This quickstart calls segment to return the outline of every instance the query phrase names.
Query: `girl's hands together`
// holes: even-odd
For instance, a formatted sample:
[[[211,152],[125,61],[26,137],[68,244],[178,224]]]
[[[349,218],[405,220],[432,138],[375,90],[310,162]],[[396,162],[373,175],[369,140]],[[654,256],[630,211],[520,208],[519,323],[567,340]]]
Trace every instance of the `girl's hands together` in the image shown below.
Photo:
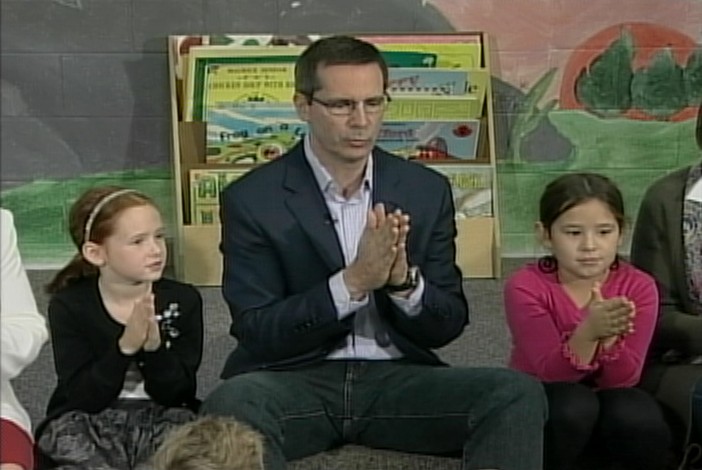
[[[155,315],[154,294],[150,292],[136,301],[132,313],[126,323],[124,331],[119,340],[119,347],[122,353],[131,356],[143,348],[148,351],[152,351],[156,349],[160,346],[160,337],[159,326]]]
[[[592,289],[590,300],[587,306],[588,314],[584,321],[586,330],[591,340],[603,340],[614,343],[617,337],[632,333],[634,329],[635,304],[627,298],[622,296],[607,299],[603,298],[600,288],[600,284],[596,283]]]

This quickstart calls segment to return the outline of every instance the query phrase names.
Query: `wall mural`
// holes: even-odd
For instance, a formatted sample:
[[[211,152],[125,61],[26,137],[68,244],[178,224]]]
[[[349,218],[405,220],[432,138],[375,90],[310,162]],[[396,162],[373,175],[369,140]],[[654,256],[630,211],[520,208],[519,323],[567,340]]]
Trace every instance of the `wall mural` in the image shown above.
[[[469,2],[434,0],[434,4],[457,29],[476,28],[489,32],[493,39],[493,70],[499,70],[499,76],[493,77],[496,113],[499,195],[504,253],[510,255],[533,256],[539,253],[532,229],[537,216],[537,202],[544,185],[558,173],[570,171],[597,171],[612,177],[623,191],[629,219],[633,223],[643,192],[652,181],[666,172],[694,161],[701,157],[694,140],[694,120],[702,95],[702,2],[697,0],[663,3],[651,1],[627,0],[616,3],[616,11],[607,16],[613,4],[605,0],[584,3],[576,0],[553,1]]]
[[[500,218],[505,256],[533,256],[539,252],[532,233],[538,198],[546,182],[562,172],[584,170],[601,172],[613,178],[624,191],[629,218],[633,222],[640,199],[648,185],[662,174],[701,158],[693,137],[696,106],[702,101],[702,0],[679,0],[671,3],[654,0],[619,0],[614,8],[610,0],[512,0],[504,3],[491,0],[389,0],[382,3],[396,12],[397,32],[462,30],[467,31],[483,30],[490,34],[497,144]],[[23,253],[29,264],[58,265],[74,253],[65,229],[66,209],[85,188],[98,184],[126,184],[154,195],[171,221],[173,199],[169,183],[170,173],[168,162],[151,163],[140,168],[138,164],[115,169],[106,163],[104,173],[89,169],[74,177],[57,167],[55,176],[2,187],[2,205],[15,211]],[[279,30],[287,26],[295,31],[277,31],[287,34],[308,32],[381,31],[379,7],[375,0],[344,2],[335,10],[321,8],[322,0],[284,1],[278,1]],[[3,180],[16,163],[3,155]],[[3,105],[11,91],[3,70]],[[58,127],[50,130],[62,141],[66,140]],[[89,8],[90,2],[83,2],[80,9]]]

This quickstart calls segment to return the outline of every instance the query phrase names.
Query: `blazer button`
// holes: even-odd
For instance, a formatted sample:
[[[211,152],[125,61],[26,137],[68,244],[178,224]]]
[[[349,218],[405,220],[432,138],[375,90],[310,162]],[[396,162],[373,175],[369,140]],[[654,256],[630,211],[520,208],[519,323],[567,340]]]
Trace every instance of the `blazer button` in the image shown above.
[[[382,330],[384,331],[377,331],[374,336],[377,344],[382,347],[387,347],[391,345],[391,341],[389,335],[386,331]]]

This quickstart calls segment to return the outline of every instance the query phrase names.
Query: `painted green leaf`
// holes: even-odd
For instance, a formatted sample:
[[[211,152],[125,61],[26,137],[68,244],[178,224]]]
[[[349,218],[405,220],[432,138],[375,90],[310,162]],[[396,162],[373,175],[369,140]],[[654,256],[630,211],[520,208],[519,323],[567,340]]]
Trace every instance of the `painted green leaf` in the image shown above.
[[[702,48],[698,48],[689,57],[685,68],[683,72],[683,77],[688,98],[688,106],[698,106],[702,100]]]
[[[619,39],[615,41],[585,70],[581,74],[576,81],[575,90],[578,101],[588,110],[596,114],[611,115],[618,115],[628,110],[631,106],[631,96],[630,87],[633,74],[631,63],[634,53],[633,39],[630,32],[624,28]]]
[[[523,102],[519,105],[516,118],[511,130],[508,145],[510,155],[513,161],[517,162],[521,161],[520,149],[522,139],[536,128],[545,117],[547,113],[540,113],[538,106],[538,102],[542,99],[549,87],[557,71],[557,68],[551,68],[541,77],[527,93]],[[555,107],[555,102],[549,105],[548,112]]]
[[[648,114],[660,118],[666,118],[678,112],[687,105],[688,101],[682,67],[677,64],[669,48],[665,48],[654,55],[648,67],[635,72],[631,85],[633,106],[642,110]]]

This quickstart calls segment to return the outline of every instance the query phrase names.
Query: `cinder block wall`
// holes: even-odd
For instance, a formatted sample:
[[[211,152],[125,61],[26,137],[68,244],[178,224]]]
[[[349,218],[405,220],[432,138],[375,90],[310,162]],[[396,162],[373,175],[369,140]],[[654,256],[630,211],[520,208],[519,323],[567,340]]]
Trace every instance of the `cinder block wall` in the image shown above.
[[[91,173],[137,168],[168,167],[170,135],[166,37],[171,34],[200,33],[268,33],[291,34],[315,32],[366,31],[378,32],[449,31],[451,26],[432,8],[419,0],[3,0],[0,4],[1,29],[2,125],[2,190],[38,179],[63,179]]]

